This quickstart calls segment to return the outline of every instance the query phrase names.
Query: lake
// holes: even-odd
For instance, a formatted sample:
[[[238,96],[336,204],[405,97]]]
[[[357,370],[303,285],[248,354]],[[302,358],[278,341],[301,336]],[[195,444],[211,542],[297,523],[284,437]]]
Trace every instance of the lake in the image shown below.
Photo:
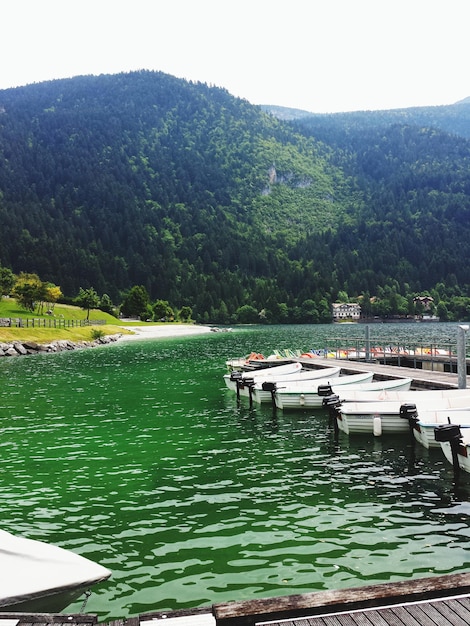
[[[252,407],[224,387],[225,360],[254,351],[269,354],[274,350],[322,348],[336,337],[356,338],[365,332],[360,325],[241,327],[230,332],[165,339],[124,342],[93,349],[0,360],[0,512],[3,530],[71,549],[111,569],[114,576],[94,588],[85,610],[97,614],[102,622],[150,611],[188,608],[220,602],[341,588],[468,571],[470,566],[470,474],[455,488],[452,469],[439,450],[414,449],[406,435],[386,438],[335,436],[326,411],[273,412],[271,406]],[[413,337],[424,342],[443,338],[455,341],[457,324],[371,325],[371,338]],[[81,601],[69,606],[68,612],[80,611]]]

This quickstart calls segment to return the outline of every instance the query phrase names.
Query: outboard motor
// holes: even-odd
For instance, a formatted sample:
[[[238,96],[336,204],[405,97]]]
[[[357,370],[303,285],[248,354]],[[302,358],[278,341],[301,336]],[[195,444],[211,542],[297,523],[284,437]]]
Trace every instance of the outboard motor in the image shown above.
[[[332,395],[332,388],[331,384],[326,384],[324,385],[319,385],[317,389],[317,392],[319,396],[327,396]]]
[[[408,420],[410,432],[411,437],[414,442],[414,438],[413,431],[418,421],[418,414],[416,405],[411,403],[405,403],[400,406],[400,410],[399,412],[400,418]]]
[[[460,427],[456,424],[441,424],[434,429],[435,441],[440,442],[449,442],[451,447],[452,457],[452,461],[454,472],[454,477],[457,478],[460,471],[460,467],[458,459],[458,451],[462,441],[462,437]]]
[[[262,387],[263,391],[269,391],[271,394],[272,403],[274,410],[276,406],[275,401],[276,383],[271,381],[265,381],[263,382],[262,383]]]
[[[338,416],[340,416],[342,403],[338,395],[334,394],[329,395],[324,397],[322,403],[323,407],[327,408],[329,413],[329,418],[333,425],[335,440],[337,440],[339,435]]]
[[[236,386],[237,400],[241,399],[240,398],[240,386],[241,386],[243,382],[243,378],[242,373],[238,371],[235,371],[230,373],[230,380],[234,382],[235,382]]]
[[[242,382],[243,386],[247,387],[249,396],[250,407],[252,407],[253,399],[252,397],[253,389],[255,382],[254,378],[244,378]]]
[[[337,407],[339,407],[341,403],[339,396],[335,394],[331,394],[322,398],[322,406],[328,409],[330,417],[335,417],[337,413]]]

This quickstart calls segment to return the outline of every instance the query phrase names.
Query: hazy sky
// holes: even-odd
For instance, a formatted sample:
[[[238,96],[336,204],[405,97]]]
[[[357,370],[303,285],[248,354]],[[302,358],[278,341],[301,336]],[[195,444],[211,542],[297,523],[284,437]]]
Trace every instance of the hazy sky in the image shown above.
[[[470,96],[469,64],[470,56],[470,0],[0,0],[0,52],[1,56],[0,89],[58,78],[87,74],[115,73],[139,69],[159,70],[180,77],[226,88],[230,93],[256,104],[274,104],[317,112],[328,112],[448,104]]]

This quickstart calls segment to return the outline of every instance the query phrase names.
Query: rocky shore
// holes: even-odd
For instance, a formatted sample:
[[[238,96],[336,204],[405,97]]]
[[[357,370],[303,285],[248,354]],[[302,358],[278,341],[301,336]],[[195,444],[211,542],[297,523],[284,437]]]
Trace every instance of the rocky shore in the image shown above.
[[[15,341],[4,343],[0,342],[0,357],[12,357],[44,353],[55,353],[65,351],[75,350],[85,348],[91,348],[115,342],[123,336],[118,334],[101,337],[91,341],[87,341],[73,342],[69,340],[56,340],[47,344],[41,344],[31,341],[23,341],[25,342]]]

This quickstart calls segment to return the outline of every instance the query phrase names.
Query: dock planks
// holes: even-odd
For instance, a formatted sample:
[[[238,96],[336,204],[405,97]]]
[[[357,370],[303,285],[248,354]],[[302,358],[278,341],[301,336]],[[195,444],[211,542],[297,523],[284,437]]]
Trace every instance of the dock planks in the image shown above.
[[[38,614],[0,613],[0,626],[315,626],[468,626],[470,622],[470,573],[464,573],[353,588],[222,603],[191,609],[148,613],[137,616],[99,623],[95,614]]]
[[[295,622],[297,626],[297,619],[312,618],[317,615],[348,613],[393,605],[401,606],[415,602],[430,602],[446,598],[470,594],[470,574],[449,575],[353,588],[315,592],[310,593],[219,604],[214,605],[213,609],[218,626],[253,626],[266,622],[282,622],[282,626],[287,626],[287,622]],[[452,624],[452,622],[444,622],[438,626]],[[391,624],[402,624],[392,620]]]
[[[363,372],[374,372],[376,380],[381,379],[413,378],[412,389],[447,389],[458,388],[458,375],[454,373],[439,371],[433,371],[425,369],[418,369],[393,365],[385,365],[378,363],[328,358],[326,359],[318,358],[316,359],[298,359],[303,365],[313,367],[313,366],[322,368],[327,367],[338,366],[342,368],[342,372],[353,374]]]
[[[262,623],[262,626],[468,626],[470,622],[470,598],[466,596],[456,598],[393,606],[376,609],[368,609],[336,614],[330,614],[306,618]]]

